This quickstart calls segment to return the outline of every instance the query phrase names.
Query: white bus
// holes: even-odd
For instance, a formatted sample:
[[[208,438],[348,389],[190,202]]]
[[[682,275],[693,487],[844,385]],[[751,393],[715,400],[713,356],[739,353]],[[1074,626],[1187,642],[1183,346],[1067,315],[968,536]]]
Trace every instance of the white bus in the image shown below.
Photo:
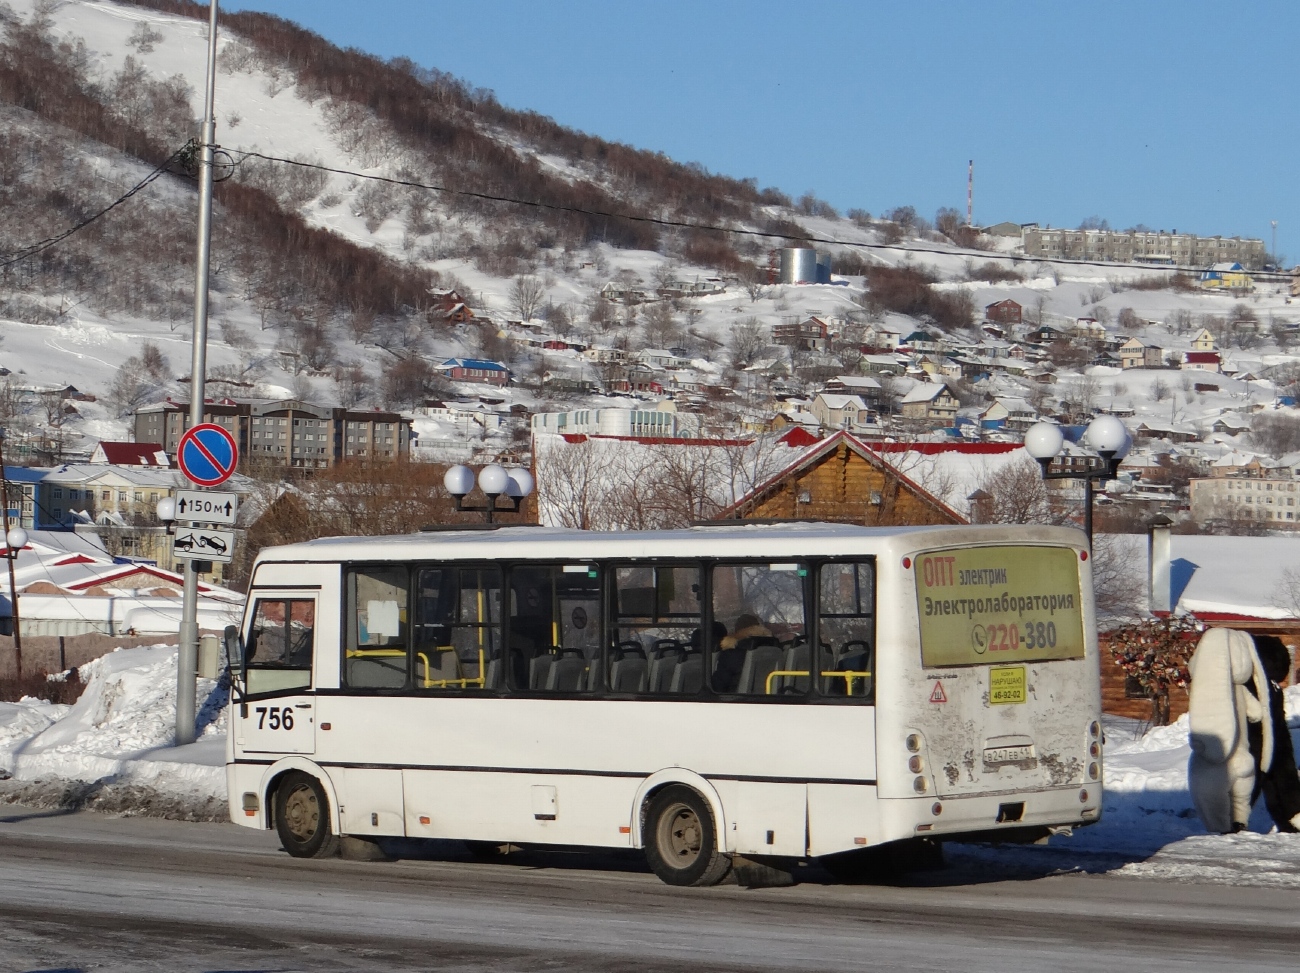
[[[232,819],[250,828],[276,828],[287,852],[302,857],[329,854],[342,836],[462,839],[470,843],[642,848],[654,873],[670,884],[705,885],[722,880],[734,855],[825,860],[844,868],[880,846],[910,838],[1022,840],[1097,821],[1102,807],[1099,666],[1088,556],[1081,532],[1066,528],[993,526],[870,529],[827,524],[729,525],[668,531],[605,533],[523,527],[325,539],[262,551],[255,563],[233,675],[227,771]]]

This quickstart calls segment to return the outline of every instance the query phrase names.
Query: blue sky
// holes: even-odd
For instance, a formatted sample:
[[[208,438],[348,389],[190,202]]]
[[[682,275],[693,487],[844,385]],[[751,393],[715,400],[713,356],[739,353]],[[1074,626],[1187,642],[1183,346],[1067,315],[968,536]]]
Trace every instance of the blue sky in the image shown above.
[[[837,2],[552,0],[477,0],[471,3],[409,0],[225,0],[223,9],[259,9],[294,20],[335,42],[386,57],[403,56],[493,90],[505,105],[542,112],[569,126],[797,194],[810,190],[843,210],[856,206],[876,214],[907,203],[929,219],[940,205],[965,209],[967,159],[975,159],[975,221],[982,224],[1005,219],[1069,227],[1094,214],[1119,227],[1142,223],[1154,228],[1271,238],[1270,220],[1277,220],[1277,250],[1300,261],[1300,204],[1293,186],[1300,145],[1292,49],[1300,32],[1300,4],[1179,2]]]

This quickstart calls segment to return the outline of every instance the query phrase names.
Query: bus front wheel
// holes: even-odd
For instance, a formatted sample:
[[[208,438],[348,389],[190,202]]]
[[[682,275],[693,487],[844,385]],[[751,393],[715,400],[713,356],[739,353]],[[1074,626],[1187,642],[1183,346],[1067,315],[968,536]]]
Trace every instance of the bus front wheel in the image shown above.
[[[284,776],[276,792],[275,808],[276,828],[283,847],[291,856],[303,858],[332,856],[338,852],[339,838],[331,830],[329,801],[323,787],[315,777],[299,771],[291,771]]]
[[[645,854],[652,871],[665,883],[678,886],[708,886],[717,884],[725,877],[731,865],[730,857],[718,851],[714,818],[707,801],[692,789],[680,786],[667,787],[654,796],[647,809],[645,825]]]

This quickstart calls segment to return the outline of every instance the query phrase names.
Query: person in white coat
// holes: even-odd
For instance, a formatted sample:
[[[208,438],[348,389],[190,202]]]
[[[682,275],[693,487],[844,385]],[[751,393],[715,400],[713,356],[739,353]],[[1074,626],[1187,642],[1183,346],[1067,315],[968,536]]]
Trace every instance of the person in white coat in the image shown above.
[[[1212,629],[1204,633],[1189,663],[1189,711],[1191,755],[1188,774],[1192,800],[1207,830],[1220,833],[1238,832],[1247,828],[1256,771],[1267,772],[1272,764],[1273,746],[1271,722],[1266,716],[1268,681],[1251,637],[1243,632],[1226,629]],[[1258,765],[1248,743],[1248,723],[1259,723],[1262,737]],[[1246,686],[1253,684],[1253,694]]]

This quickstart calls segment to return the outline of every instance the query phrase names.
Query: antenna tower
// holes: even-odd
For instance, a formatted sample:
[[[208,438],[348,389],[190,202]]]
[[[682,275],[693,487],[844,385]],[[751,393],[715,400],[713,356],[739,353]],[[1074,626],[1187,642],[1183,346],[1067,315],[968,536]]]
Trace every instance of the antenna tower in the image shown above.
[[[973,226],[973,159],[968,162],[968,174],[967,227]]]

